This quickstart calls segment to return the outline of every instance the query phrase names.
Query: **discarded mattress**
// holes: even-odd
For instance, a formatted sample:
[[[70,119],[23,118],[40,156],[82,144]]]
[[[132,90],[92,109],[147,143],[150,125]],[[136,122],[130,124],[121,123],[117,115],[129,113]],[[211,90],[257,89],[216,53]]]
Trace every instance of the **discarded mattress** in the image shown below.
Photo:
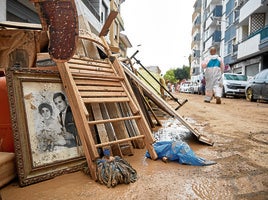
[[[187,143],[180,141],[175,141],[177,142],[171,141],[160,141],[158,142],[157,142],[153,145],[156,152],[158,156],[158,159],[163,159],[164,162],[166,159],[170,161],[176,161],[180,163],[180,164],[184,164],[198,166],[204,166],[216,164],[216,162],[214,161],[209,161],[195,155],[195,154],[192,149],[191,149]],[[145,155],[147,158],[151,158],[147,150]]]

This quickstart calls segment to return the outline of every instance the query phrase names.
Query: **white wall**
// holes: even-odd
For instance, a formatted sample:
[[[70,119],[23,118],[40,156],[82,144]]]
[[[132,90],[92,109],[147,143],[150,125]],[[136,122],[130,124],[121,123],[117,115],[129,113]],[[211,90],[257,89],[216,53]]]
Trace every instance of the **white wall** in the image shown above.
[[[0,0],[0,21],[6,21],[6,0]]]
[[[258,34],[253,37],[243,42],[244,43],[239,44],[238,49],[237,59],[242,58],[247,56],[251,56],[250,55],[255,53],[259,51],[260,35],[261,34]]]
[[[89,21],[93,28],[93,30],[91,30],[93,33],[98,35],[98,34],[101,30],[102,27],[100,23],[91,12],[89,12],[88,8],[79,0],[75,0],[76,5],[77,9],[78,16],[83,15],[84,15],[85,19],[88,21]]]
[[[239,22],[241,22],[249,16],[256,10],[263,5],[261,3],[262,0],[249,0],[241,9],[240,11]]]

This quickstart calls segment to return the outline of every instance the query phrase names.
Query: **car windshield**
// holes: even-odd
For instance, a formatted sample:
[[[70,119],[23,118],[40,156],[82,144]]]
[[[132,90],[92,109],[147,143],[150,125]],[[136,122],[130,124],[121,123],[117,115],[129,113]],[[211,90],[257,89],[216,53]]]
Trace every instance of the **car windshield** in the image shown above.
[[[243,75],[233,74],[224,74],[225,79],[228,80],[232,80],[243,81],[247,81],[247,76]]]

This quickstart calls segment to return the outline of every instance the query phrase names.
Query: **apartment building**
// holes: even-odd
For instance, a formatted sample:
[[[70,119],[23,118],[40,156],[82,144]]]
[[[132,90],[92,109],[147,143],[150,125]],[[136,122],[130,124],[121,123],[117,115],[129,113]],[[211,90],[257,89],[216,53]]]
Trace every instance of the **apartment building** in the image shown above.
[[[226,4],[226,13],[225,20],[230,21],[235,20],[236,27],[232,30],[226,30],[225,35],[225,50],[224,59],[225,63],[231,67],[232,71],[236,73],[240,73],[244,74],[248,76],[253,76],[260,71],[268,67],[268,0],[230,0]],[[237,13],[239,14],[227,15],[233,10],[233,13]],[[228,34],[232,35],[231,37],[228,38]],[[233,4],[233,9],[231,9],[231,4]],[[233,34],[230,32],[234,32]]]
[[[215,46],[219,54],[224,60],[225,66],[225,70],[231,72],[244,74],[248,76],[253,76],[263,69],[268,68],[268,0],[196,0],[194,5],[192,35],[192,48],[193,52],[191,58],[192,76],[197,76],[203,73],[200,64],[204,58],[208,55],[210,46]],[[201,25],[196,27],[196,21],[199,15],[201,19]],[[200,38],[196,39],[199,33]]]
[[[127,55],[126,54],[127,48],[131,47],[131,44],[126,35],[119,33],[124,30],[124,24],[120,14],[120,7],[124,0],[75,0],[76,5],[77,9],[78,15],[83,15],[89,23],[92,32],[97,35],[99,34],[106,20],[109,15],[110,11],[118,11],[119,13],[110,28],[109,34],[106,38],[111,48],[115,53],[119,53],[123,56]],[[0,0],[0,21],[10,21],[32,23],[40,23],[39,17],[33,4],[30,0]]]
[[[194,10],[192,16],[192,40],[191,47],[193,54],[192,52],[191,61],[191,75],[193,76],[197,76],[201,73],[200,62],[202,46],[201,38],[203,29],[201,29],[201,16],[202,0],[196,0],[195,4],[194,5]]]
[[[209,49],[213,46],[217,49],[218,52],[221,56],[221,45],[222,37],[221,33],[222,33],[221,29],[222,7],[222,0],[196,0],[194,5],[194,9],[192,17],[193,22],[192,33],[192,46],[191,67],[191,74],[192,80],[201,80],[203,71],[201,67],[201,63],[209,53]]]

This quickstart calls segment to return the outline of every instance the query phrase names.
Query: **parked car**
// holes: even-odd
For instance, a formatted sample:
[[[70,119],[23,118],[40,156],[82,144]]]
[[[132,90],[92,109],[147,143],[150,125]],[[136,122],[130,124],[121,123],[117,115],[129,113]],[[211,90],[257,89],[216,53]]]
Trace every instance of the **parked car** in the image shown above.
[[[238,96],[245,97],[245,89],[248,83],[247,78],[247,76],[241,74],[229,73],[224,73],[222,74],[223,84],[223,97],[230,96]]]
[[[187,81],[180,84],[180,92],[186,93],[190,93],[190,84],[192,83]]]
[[[263,100],[268,101],[268,69],[265,69],[263,70],[257,74],[251,79],[246,87],[245,93],[247,101],[252,101]]]
[[[189,84],[189,89],[190,93],[194,94],[198,94],[199,92],[199,83],[197,82],[191,82],[190,86]]]

